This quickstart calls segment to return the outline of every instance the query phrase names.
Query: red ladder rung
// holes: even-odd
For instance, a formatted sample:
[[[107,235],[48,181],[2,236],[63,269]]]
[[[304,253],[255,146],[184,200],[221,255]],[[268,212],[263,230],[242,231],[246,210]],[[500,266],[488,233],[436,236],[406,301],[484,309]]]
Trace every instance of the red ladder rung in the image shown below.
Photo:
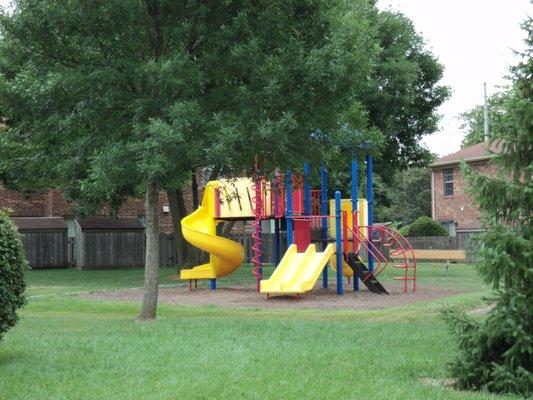
[[[390,253],[389,257],[402,257],[406,255],[405,251],[404,251],[396,250],[398,251],[394,251]]]
[[[394,268],[408,268],[410,267],[406,264],[394,264],[394,266],[393,264]]]

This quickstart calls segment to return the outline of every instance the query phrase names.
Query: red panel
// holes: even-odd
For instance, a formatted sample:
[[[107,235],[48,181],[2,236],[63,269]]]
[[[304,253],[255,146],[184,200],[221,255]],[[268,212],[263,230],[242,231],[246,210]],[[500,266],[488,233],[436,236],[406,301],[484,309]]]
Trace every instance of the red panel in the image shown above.
[[[280,174],[276,174],[275,178],[274,178],[272,187],[273,195],[271,196],[273,213],[276,218],[282,218],[285,214],[285,193],[284,176]]]
[[[321,215],[321,190],[314,189],[312,190],[311,191],[311,215]]]
[[[297,189],[293,190],[292,197],[293,215],[302,215],[304,207],[303,206],[303,191],[302,187]]]
[[[303,220],[295,219],[294,222],[294,243],[296,244],[298,252],[304,252],[311,243],[311,225],[310,220]]]

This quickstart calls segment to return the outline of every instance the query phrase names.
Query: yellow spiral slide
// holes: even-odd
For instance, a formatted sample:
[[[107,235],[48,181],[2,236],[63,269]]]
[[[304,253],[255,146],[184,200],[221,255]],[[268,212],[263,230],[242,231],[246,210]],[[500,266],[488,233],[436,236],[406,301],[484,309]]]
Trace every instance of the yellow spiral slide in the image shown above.
[[[180,278],[185,280],[206,279],[216,279],[230,274],[236,270],[244,261],[244,250],[243,246],[231,240],[216,235],[216,226],[218,222],[215,218],[215,189],[221,186],[221,183],[217,181],[211,181],[206,185],[202,201],[202,205],[195,211],[186,217],[182,219],[181,224],[183,236],[190,244],[210,254],[210,260],[208,263],[195,267],[191,269],[181,270]]]

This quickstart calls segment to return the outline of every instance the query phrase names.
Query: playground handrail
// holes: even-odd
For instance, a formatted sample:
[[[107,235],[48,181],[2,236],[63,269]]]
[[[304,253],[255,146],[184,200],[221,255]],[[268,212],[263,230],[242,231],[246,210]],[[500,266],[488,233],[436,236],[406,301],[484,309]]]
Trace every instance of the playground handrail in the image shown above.
[[[404,281],[404,292],[407,292],[407,281],[413,280],[413,291],[416,291],[416,258],[412,246],[405,237],[395,230],[383,227],[369,226],[359,226],[356,221],[357,215],[357,211],[352,212],[353,230],[348,226],[347,219],[347,212],[343,210],[343,252],[346,254],[349,250],[348,241],[348,233],[352,232],[352,248],[355,254],[360,242],[368,253],[378,264],[373,272],[373,276],[378,276],[385,270],[391,258],[400,258],[404,263],[400,265],[404,270],[403,277],[394,279],[400,279]],[[387,256],[375,245],[373,240],[369,239],[363,232],[366,228],[370,233],[370,239],[377,232],[379,241],[390,248],[391,253]],[[409,268],[413,269],[413,277],[408,276]]]
[[[371,255],[378,264],[376,268],[372,273],[374,277],[378,276],[386,267],[388,260],[386,256],[382,254],[379,250],[373,243],[369,241],[359,228],[360,227],[355,227],[357,232],[355,232],[347,226],[346,222],[344,230],[352,233],[352,246],[355,246],[356,243],[355,238],[360,235],[362,240],[357,239],[357,243],[360,242],[367,251],[369,255]],[[348,249],[348,237],[347,233],[344,237],[344,241],[345,243],[344,248],[347,253]],[[355,251],[354,249],[354,253],[358,253]],[[370,278],[370,274],[367,278]],[[385,265],[382,266],[383,262]]]

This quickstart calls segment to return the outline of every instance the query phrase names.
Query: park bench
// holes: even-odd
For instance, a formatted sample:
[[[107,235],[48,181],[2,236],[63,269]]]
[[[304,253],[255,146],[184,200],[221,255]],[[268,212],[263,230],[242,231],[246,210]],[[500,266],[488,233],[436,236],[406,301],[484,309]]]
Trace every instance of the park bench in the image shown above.
[[[437,249],[433,250],[419,249],[413,249],[413,251],[417,261],[422,260],[437,260],[446,262],[446,271],[448,271],[449,266],[452,261],[461,262],[466,262],[466,250],[455,250]]]

